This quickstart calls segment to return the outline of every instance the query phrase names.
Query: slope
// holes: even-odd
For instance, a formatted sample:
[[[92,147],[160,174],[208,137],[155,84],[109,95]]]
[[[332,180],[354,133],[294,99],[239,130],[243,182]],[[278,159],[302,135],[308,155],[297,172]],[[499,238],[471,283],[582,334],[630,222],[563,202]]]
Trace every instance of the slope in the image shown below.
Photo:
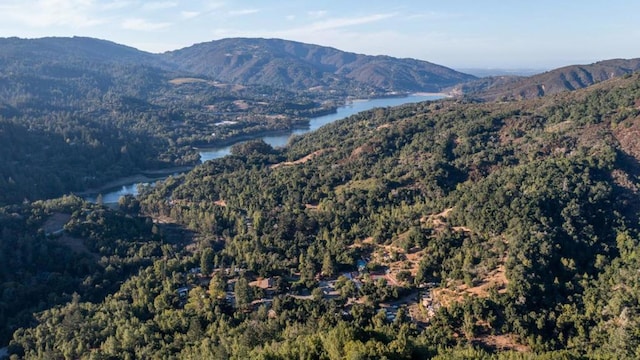
[[[612,315],[586,311],[595,303],[590,289],[603,285],[591,281],[614,269],[606,264],[619,263],[622,246],[638,243],[638,144],[624,135],[640,126],[640,75],[611,80],[579,92],[559,94],[528,102],[475,104],[448,101],[374,110],[331,124],[308,136],[301,137],[283,153],[269,149],[245,153],[207,163],[185,176],[160,187],[143,201],[148,210],[173,218],[226,244],[216,257],[220,263],[232,263],[258,274],[280,275],[300,270],[300,276],[312,285],[314,275],[331,259],[338,270],[351,270],[358,259],[370,256],[368,243],[391,245],[422,256],[417,271],[408,275],[416,284],[435,282],[434,294],[452,294],[448,298],[436,297],[442,306],[429,333],[442,326],[472,342],[489,344],[488,334],[512,336],[536,351],[563,349],[598,352],[608,347],[600,338],[614,335],[615,329],[607,323]],[[445,224],[435,227],[421,220],[450,208]],[[498,272],[507,278],[500,288],[478,288]],[[618,350],[627,354],[634,351],[631,345]],[[214,203],[222,198],[226,205],[223,210]],[[274,167],[284,160],[296,165]],[[316,153],[312,160],[295,162]],[[583,344],[578,350],[570,345],[577,342]]]
[[[182,70],[209,75],[222,81],[248,84],[257,84],[305,90],[320,87],[350,93],[356,91],[363,93],[374,91],[378,93],[395,91],[404,92],[427,91],[437,92],[443,88],[474,78],[473,76],[457,72],[442,66],[423,61],[408,59],[399,59],[386,56],[369,56],[345,52],[327,47],[277,39],[261,39],[233,38],[194,45],[190,47],[163,54],[165,60],[172,62]]]
[[[571,65],[528,77],[494,77],[480,80],[454,87],[452,92],[466,94],[470,96],[490,100],[502,100],[527,99],[584,88],[603,81],[635,72],[640,69],[640,59],[611,59],[587,65]]]
[[[3,151],[0,155],[5,165],[0,171],[0,204],[44,198],[97,187],[119,177],[135,174],[140,171],[194,164],[198,161],[198,154],[190,145],[218,145],[252,133],[271,130],[285,130],[304,123],[312,115],[331,111],[333,103],[321,104],[319,99],[261,86],[235,86],[213,81],[206,77],[172,70],[173,66],[164,62],[159,56],[103,40],[76,37],[31,39],[0,38],[0,136],[3,140]],[[233,120],[235,126],[215,126]],[[326,101],[329,96],[319,98]]]

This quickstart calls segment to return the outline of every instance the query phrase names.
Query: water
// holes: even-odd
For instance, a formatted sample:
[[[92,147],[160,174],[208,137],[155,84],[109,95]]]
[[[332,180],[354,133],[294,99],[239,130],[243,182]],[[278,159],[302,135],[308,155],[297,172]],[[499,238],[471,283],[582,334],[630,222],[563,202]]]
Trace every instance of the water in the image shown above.
[[[141,183],[132,183],[134,184],[124,185],[120,189],[109,192],[102,195],[102,203],[107,204],[111,204],[118,203],[119,197],[130,194],[136,196],[138,195],[138,185]],[[97,202],[98,195],[91,195],[93,196],[88,196],[84,199],[93,203]]]
[[[308,128],[298,129],[289,132],[276,135],[257,136],[256,139],[262,139],[267,143],[274,147],[281,147],[286,146],[290,138],[294,135],[299,135],[316,130],[322,126],[358,113],[378,107],[385,107],[396,106],[430,100],[436,100],[444,97],[440,95],[412,95],[405,97],[379,98],[380,99],[358,100],[338,108],[335,113],[310,119]],[[103,194],[102,198],[103,204],[110,204],[117,203],[120,197],[127,194],[138,195],[138,185],[141,183],[132,183],[110,192]],[[223,157],[230,154],[231,145],[225,147],[206,149],[201,149],[200,153],[201,161],[202,162]],[[96,202],[96,196],[86,197],[89,202]]]
[[[200,151],[200,156],[201,162],[205,162],[206,161],[223,157],[230,154],[230,150],[231,146],[227,146],[227,147],[212,149],[204,149]]]
[[[292,135],[299,135],[319,129],[322,126],[358,113],[378,107],[382,107],[397,106],[410,103],[414,103],[429,100],[435,100],[443,97],[439,95],[412,95],[405,97],[400,97],[384,98],[365,100],[357,100],[344,106],[338,108],[335,113],[310,119],[308,128],[297,129],[287,133],[277,135],[265,136],[261,137],[264,141],[274,147],[281,147],[286,146]],[[205,162],[203,155],[207,156],[207,160],[228,155],[221,150],[227,150],[227,148],[215,150],[224,154],[220,156],[209,157],[208,151],[204,151],[199,153]]]

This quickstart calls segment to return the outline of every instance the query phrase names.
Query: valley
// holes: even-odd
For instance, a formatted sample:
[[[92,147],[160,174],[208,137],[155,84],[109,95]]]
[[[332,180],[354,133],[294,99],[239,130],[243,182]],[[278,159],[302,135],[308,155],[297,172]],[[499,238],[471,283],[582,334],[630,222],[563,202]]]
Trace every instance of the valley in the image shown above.
[[[235,137],[236,142],[224,147],[199,149],[200,161],[203,162],[229,155],[233,144],[251,140],[260,139],[272,147],[285,147],[294,137],[316,130],[322,126],[372,108],[394,106],[441,98],[441,94],[417,94],[404,97],[392,97],[353,101],[349,104],[338,108],[332,114],[311,118],[306,128],[296,129],[286,132],[278,131],[274,133],[264,132],[239,138]],[[148,173],[119,179],[103,186],[99,191],[89,190],[83,194],[88,201],[95,202],[97,195],[102,195],[104,205],[117,203],[119,197],[127,194],[138,195],[138,188],[140,184],[145,184],[166,178],[167,177],[154,178]],[[158,171],[154,174],[164,173],[168,176],[189,171],[189,166]]]
[[[90,37],[29,39],[0,39],[0,141],[5,145],[0,154],[0,285],[0,344],[9,357],[20,359],[345,359],[580,359],[633,358],[638,354],[640,316],[639,189],[640,76],[634,60],[613,60],[586,67],[569,67],[517,79],[478,78],[424,61],[347,53],[332,48],[274,39],[223,39],[156,55]],[[455,88],[459,96],[418,96]],[[529,90],[544,85],[543,93]]]

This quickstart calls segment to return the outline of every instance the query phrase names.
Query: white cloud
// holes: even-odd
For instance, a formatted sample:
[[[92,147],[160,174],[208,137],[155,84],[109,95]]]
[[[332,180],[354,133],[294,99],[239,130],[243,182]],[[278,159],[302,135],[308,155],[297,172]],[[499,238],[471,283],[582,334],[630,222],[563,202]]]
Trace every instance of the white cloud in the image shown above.
[[[463,17],[462,14],[443,12],[429,11],[430,12],[417,13],[407,16],[407,19],[412,19],[433,20],[431,21],[440,20],[449,20]]]
[[[291,21],[296,19],[296,16],[294,15],[288,15],[284,18],[286,18],[286,20]]]
[[[100,5],[100,9],[109,11],[110,10],[116,10],[125,8],[130,6],[133,5],[133,1],[123,0],[117,0],[102,4]]]
[[[202,13],[195,11],[181,11],[181,17],[184,19],[191,19],[196,17],[200,15]]]
[[[310,17],[317,18],[321,18],[326,16],[328,12],[325,10],[317,10],[315,11],[308,11],[307,13]]]
[[[108,21],[92,13],[95,8],[94,0],[40,0],[29,3],[15,1],[11,4],[0,7],[3,16],[31,27],[68,26],[77,28],[88,27],[98,25]]]
[[[404,45],[408,42],[399,42],[395,32],[380,33],[376,32],[360,32],[357,26],[381,21],[396,16],[396,13],[385,13],[356,17],[328,19],[314,22],[306,26],[277,30],[250,31],[245,29],[217,28],[211,33],[215,38],[240,37],[252,37],[279,38],[335,47],[339,49],[350,51],[356,51],[370,54],[372,45],[377,49],[389,44]],[[385,53],[383,50],[378,53]],[[383,40],[390,40],[389,42]]]
[[[159,10],[177,7],[178,3],[170,1],[160,1],[158,2],[149,2],[145,3],[142,7],[143,10]]]
[[[385,14],[376,14],[358,17],[340,18],[336,18],[323,21],[314,22],[307,27],[300,29],[295,30],[297,31],[322,31],[331,29],[335,29],[376,22],[393,17],[397,15],[396,13],[389,13]]]
[[[172,25],[172,23],[166,22],[151,22],[147,20],[139,18],[131,18],[123,21],[122,26],[123,29],[141,31],[153,31],[163,29],[168,27]]]
[[[261,10],[257,9],[244,9],[240,10],[233,10],[228,12],[229,15],[232,16],[240,16],[254,14],[259,12]]]
[[[216,10],[225,6],[226,4],[225,2],[221,1],[217,1],[215,2],[210,2],[206,3],[206,10],[210,11],[215,10]]]
[[[214,30],[213,34],[217,37],[260,37],[273,38],[294,39],[309,42],[304,39],[311,39],[319,37],[325,38],[329,38],[329,34],[338,39],[341,35],[341,29],[376,22],[397,16],[397,13],[383,13],[357,17],[341,18],[337,18],[314,22],[306,26],[281,30],[259,30],[249,31],[237,29],[221,28]]]

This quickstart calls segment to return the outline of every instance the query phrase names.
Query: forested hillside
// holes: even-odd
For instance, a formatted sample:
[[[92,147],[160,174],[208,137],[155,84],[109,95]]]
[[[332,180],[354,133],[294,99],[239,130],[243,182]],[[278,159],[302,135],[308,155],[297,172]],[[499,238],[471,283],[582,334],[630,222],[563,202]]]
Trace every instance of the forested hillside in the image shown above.
[[[309,117],[333,111],[337,103],[345,99],[326,94],[309,96],[263,86],[242,86],[218,82],[208,77],[172,71],[171,67],[155,55],[101,40],[85,38],[51,38],[28,40],[11,38],[0,40],[0,134],[3,146],[0,156],[0,205],[58,196],[71,191],[81,191],[102,185],[113,179],[145,171],[196,164],[199,156],[192,146],[213,146],[223,144],[245,135],[270,130],[285,130],[305,125]]]
[[[499,76],[483,78],[454,86],[449,91],[455,94],[465,94],[469,96],[486,100],[511,100],[528,99],[585,88],[603,81],[630,74],[640,69],[640,59],[616,59],[600,61],[592,64],[580,65],[570,65],[527,77],[515,76]]]
[[[367,96],[378,96],[393,92],[438,92],[449,86],[474,79],[474,76],[458,72],[443,66],[415,59],[400,59],[387,56],[371,56],[346,52],[332,48],[278,39],[229,38],[200,44],[163,54],[162,59],[173,63],[180,69],[191,72],[204,74],[220,80],[234,83],[267,85],[272,87],[314,91],[330,91],[346,95]]]
[[[638,277],[640,142],[640,75],[634,74],[598,84],[588,89],[521,102],[475,103],[463,100],[447,100],[364,112],[294,140],[288,149],[273,149],[259,141],[234,146],[231,156],[209,162],[146,191],[140,201],[141,211],[161,222],[177,224],[196,233],[191,245],[172,244],[152,266],[141,266],[139,272],[102,301],[85,301],[81,298],[38,314],[33,326],[15,331],[10,351],[28,358],[136,358],[331,359],[354,358],[523,359],[636,358],[640,352],[640,303]],[[133,210],[138,205],[122,203],[124,209]]]

